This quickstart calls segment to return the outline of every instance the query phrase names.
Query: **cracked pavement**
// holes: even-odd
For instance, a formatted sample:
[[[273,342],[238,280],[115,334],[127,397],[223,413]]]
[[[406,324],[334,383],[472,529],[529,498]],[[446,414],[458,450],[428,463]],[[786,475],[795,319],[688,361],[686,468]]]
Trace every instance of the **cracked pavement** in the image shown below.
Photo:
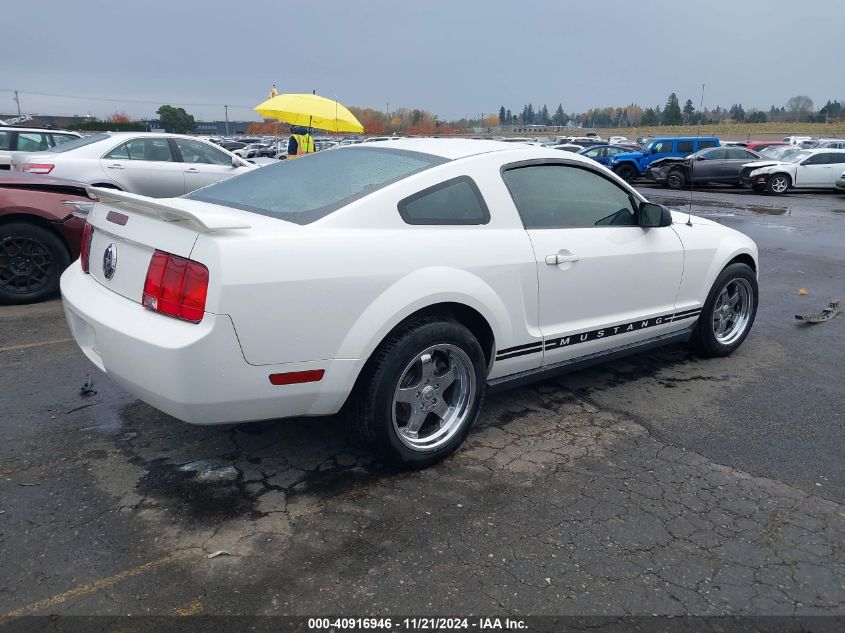
[[[677,346],[491,397],[464,448],[445,462],[422,472],[393,472],[373,460],[339,417],[204,428],[185,425],[130,397],[93,369],[70,342],[0,352],[4,436],[0,451],[0,615],[8,614],[480,614],[545,615],[696,614],[804,615],[845,614],[845,524],[841,371],[820,371],[818,360],[845,343],[845,319],[803,330],[792,321],[799,287],[809,287],[815,301],[841,291],[842,254],[827,245],[843,238],[845,217],[828,212],[841,199],[791,196],[789,213],[722,212],[742,196],[717,192],[703,195],[714,202],[696,210],[742,229],[759,241],[763,264],[759,321],[743,348],[729,359],[701,360]],[[68,338],[58,300],[36,306],[0,308],[0,348]],[[78,388],[90,374],[97,393],[84,398]]]

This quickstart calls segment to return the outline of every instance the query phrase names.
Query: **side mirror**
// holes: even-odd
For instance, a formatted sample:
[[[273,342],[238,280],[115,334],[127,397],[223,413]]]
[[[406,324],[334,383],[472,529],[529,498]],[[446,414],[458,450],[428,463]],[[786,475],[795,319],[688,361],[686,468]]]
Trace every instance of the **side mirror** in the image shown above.
[[[647,228],[664,227],[672,225],[672,217],[671,212],[668,208],[654,203],[644,202],[639,207],[638,222],[640,227]]]
[[[705,160],[706,157],[704,155],[700,155],[696,157],[696,160],[702,161],[700,160]]]

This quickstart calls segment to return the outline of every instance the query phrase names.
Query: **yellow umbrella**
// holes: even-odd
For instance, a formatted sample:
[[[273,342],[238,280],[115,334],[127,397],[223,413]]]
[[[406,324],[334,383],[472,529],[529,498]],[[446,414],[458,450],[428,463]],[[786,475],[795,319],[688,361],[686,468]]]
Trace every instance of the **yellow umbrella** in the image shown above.
[[[283,94],[270,98],[257,106],[253,109],[263,117],[277,119],[290,124],[316,128],[334,132],[350,132],[363,133],[363,127],[354,115],[345,107],[336,101],[314,94]]]

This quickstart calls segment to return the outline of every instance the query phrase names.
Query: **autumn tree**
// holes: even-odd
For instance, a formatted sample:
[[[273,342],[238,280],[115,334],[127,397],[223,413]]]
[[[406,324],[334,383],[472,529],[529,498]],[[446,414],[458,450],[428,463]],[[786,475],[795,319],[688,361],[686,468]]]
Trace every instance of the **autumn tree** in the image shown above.
[[[130,117],[124,112],[120,111],[116,111],[109,115],[106,119],[107,123],[126,124],[131,122]]]

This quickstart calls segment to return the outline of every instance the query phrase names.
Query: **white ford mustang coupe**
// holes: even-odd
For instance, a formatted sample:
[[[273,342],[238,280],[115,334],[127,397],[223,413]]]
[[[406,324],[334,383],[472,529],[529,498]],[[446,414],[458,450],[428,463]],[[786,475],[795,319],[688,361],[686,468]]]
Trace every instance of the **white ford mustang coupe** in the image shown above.
[[[94,189],[99,201],[88,216],[80,264],[69,267],[61,281],[66,316],[76,342],[90,360],[131,393],[168,414],[197,425],[350,412],[363,436],[384,459],[409,467],[425,467],[453,451],[466,438],[488,392],[671,342],[688,341],[704,356],[731,354],[748,335],[758,306],[757,250],[753,240],[724,226],[649,203],[625,182],[587,158],[554,150],[493,141],[417,139],[349,146],[254,170],[175,199],[153,199],[113,190]]]

